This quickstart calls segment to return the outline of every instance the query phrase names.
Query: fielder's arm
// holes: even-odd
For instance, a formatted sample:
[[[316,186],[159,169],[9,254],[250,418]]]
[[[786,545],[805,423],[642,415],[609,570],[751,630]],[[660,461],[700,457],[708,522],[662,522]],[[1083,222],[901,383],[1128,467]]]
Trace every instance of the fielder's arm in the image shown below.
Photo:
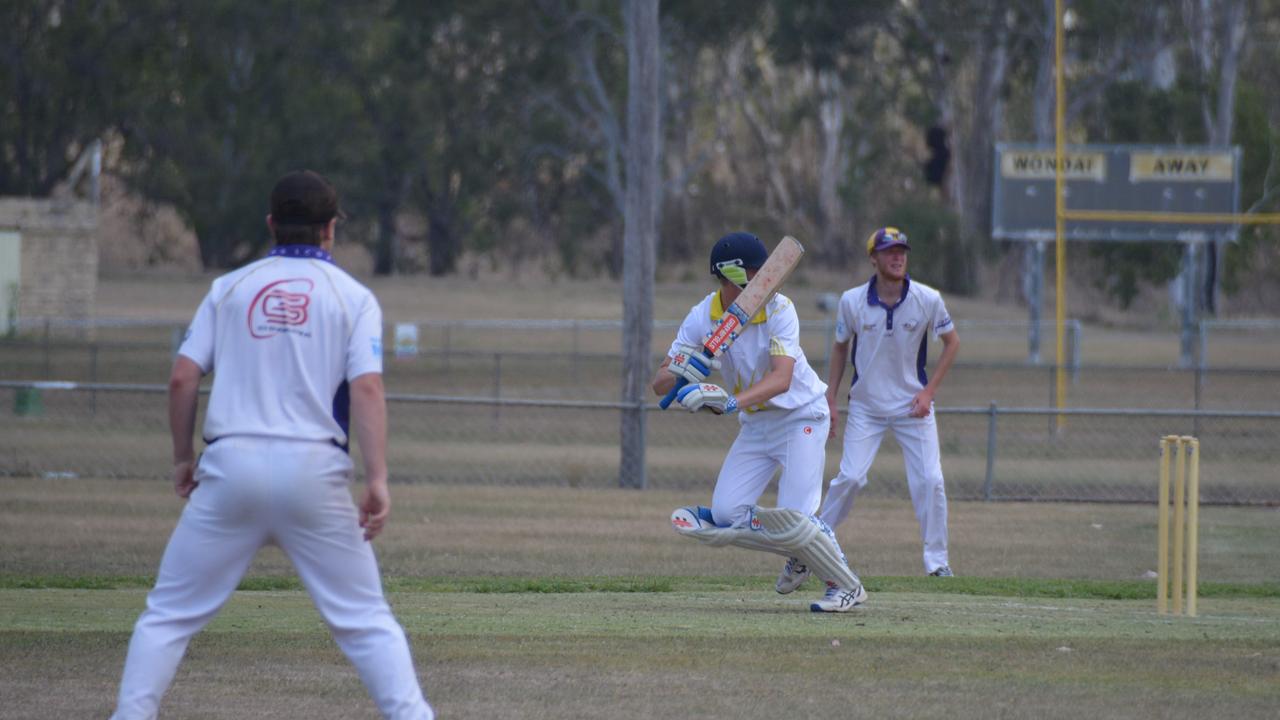
[[[360,448],[364,466],[366,485],[365,493],[359,508],[360,526],[364,528],[364,539],[371,540],[380,533],[389,514],[391,505],[388,484],[388,474],[386,462],[387,432],[387,420],[384,388],[381,373],[369,372],[350,380],[351,416],[352,429]]]
[[[936,367],[928,384],[912,399],[911,416],[916,417],[924,417],[928,415],[935,395],[943,379],[954,362],[958,352],[960,343],[957,331],[952,330],[939,336],[943,344],[943,349]]]
[[[838,403],[839,389],[845,372],[846,360],[850,351],[852,338],[844,341],[834,341],[829,355],[830,359],[828,373],[826,397],[829,408],[830,422],[829,438],[835,437],[839,423],[839,407]]]
[[[195,488],[194,471],[195,459],[193,438],[197,414],[199,385],[204,373],[200,366],[186,356],[178,355],[173,366],[168,386],[168,410],[173,452],[173,465],[172,477],[175,491],[180,497],[187,498]]]

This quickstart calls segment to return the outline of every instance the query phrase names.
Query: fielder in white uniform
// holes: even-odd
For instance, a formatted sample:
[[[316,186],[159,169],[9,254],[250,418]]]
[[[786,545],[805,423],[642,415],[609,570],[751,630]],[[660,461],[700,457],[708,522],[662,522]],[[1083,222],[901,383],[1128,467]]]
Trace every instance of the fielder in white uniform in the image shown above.
[[[755,515],[758,501],[779,466],[777,505],[812,518],[820,503],[829,420],[824,384],[809,365],[799,342],[799,320],[793,303],[778,293],[741,331],[717,361],[706,360],[699,349],[769,253],[757,236],[740,232],[727,235],[716,243],[711,254],[711,270],[721,285],[690,310],[651,384],[656,395],[666,395],[680,376],[691,382],[680,391],[676,400],[688,411],[709,410],[716,414],[737,414],[741,428],[725,459],[715,484],[710,507],[687,508],[705,524],[717,528],[760,529]],[[843,612],[865,601],[866,593],[835,544],[837,578],[828,578],[827,596],[810,606],[814,611]],[[730,389],[706,382],[708,374],[719,368]],[[723,543],[787,554],[777,549],[727,540]],[[821,529],[834,545],[834,533],[823,525]]]
[[[371,540],[381,532],[390,509],[385,459],[386,414],[382,380],[381,311],[373,294],[334,264],[329,253],[340,213],[335,189],[320,175],[306,170],[285,175],[273,189],[268,223],[277,242],[269,256],[215,280],[195,315],[171,373],[169,403],[176,493],[189,500],[166,548],[156,582],[133,632],[113,719],[153,719],[191,638],[219,612],[263,545],[274,542],[289,556],[336,641],[355,666],[384,718],[428,720],[434,715],[419,686],[406,637],[384,598]],[[349,420],[362,449],[367,486],[358,510],[348,490],[353,468],[347,450]],[[207,448],[196,463],[192,439],[201,376],[215,372],[203,433]]]
[[[947,504],[933,403],[937,390],[959,352],[959,337],[939,291],[910,279],[907,273],[908,238],[896,228],[888,227],[877,230],[868,240],[867,250],[877,274],[867,283],[843,292],[839,305],[827,394],[834,424],[838,416],[837,393],[845,371],[844,357],[849,357],[853,369],[842,458],[838,475],[832,480],[819,516],[834,528],[850,514],[857,492],[866,485],[868,472],[886,431],[892,430],[904,456],[908,485],[923,542],[923,564],[926,575],[952,577],[948,553]],[[927,343],[930,336],[943,342],[943,349],[931,379],[926,372]]]

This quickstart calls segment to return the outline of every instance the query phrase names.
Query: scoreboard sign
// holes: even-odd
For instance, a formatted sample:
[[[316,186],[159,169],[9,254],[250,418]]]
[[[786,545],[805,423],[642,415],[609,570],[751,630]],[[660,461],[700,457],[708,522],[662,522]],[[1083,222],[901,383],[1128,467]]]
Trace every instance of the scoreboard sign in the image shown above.
[[[1239,206],[1240,149],[1236,147],[1121,145],[1068,146],[1064,152],[1065,205],[1068,210],[1126,211],[1148,213],[1197,213],[1236,214]],[[994,238],[1041,241],[1054,239],[1055,213],[1054,201],[1056,158],[1053,146],[1007,143],[996,144],[992,227]],[[1065,223],[1066,237],[1073,240],[1116,241],[1166,241],[1199,242],[1237,239],[1237,227],[1230,224],[1070,220]]]

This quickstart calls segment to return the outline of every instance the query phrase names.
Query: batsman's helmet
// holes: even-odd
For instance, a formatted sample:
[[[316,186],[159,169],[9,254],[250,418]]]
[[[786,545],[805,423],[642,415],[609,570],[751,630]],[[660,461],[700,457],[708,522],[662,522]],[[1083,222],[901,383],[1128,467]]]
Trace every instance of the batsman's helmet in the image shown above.
[[[867,242],[867,254],[871,255],[878,251],[892,247],[902,247],[907,250],[911,250],[906,234],[894,227],[883,227],[872,233]]]
[[[741,287],[746,285],[746,270],[759,269],[768,258],[768,250],[758,236],[745,232],[735,232],[723,236],[713,246],[710,257],[710,271],[712,275],[727,279]]]

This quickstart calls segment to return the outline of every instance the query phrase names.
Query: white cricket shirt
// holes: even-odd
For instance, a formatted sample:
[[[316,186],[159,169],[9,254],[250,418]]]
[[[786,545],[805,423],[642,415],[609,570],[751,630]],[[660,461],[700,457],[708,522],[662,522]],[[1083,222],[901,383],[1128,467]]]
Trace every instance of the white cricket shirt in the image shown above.
[[[909,413],[912,398],[928,384],[926,369],[928,336],[937,337],[953,330],[954,325],[939,292],[921,283],[905,279],[902,296],[893,307],[882,303],[875,289],[876,280],[874,276],[869,282],[844,292],[839,303],[835,338],[838,342],[853,341],[850,353],[854,373],[849,396],[850,403],[876,416],[895,417]]]
[[[736,395],[762,379],[771,367],[771,356],[780,355],[796,359],[789,391],[772,398],[762,405],[741,409],[740,422],[749,422],[751,415],[762,410],[795,410],[823,398],[827,387],[809,365],[799,342],[799,319],[793,304],[786,296],[777,293],[745,327],[740,329],[739,336],[720,357],[722,364],[721,371],[729,392]],[[718,290],[709,295],[692,308],[682,323],[667,356],[674,357],[680,344],[700,347],[718,324],[724,313]]]
[[[216,279],[197,311],[179,351],[206,372],[215,372],[203,430],[206,443],[231,435],[243,435],[327,441],[346,447],[348,440],[349,398],[347,382],[361,375],[382,370],[382,322],[380,308],[373,293],[335,265],[329,255],[317,246],[277,246],[267,257]]]

